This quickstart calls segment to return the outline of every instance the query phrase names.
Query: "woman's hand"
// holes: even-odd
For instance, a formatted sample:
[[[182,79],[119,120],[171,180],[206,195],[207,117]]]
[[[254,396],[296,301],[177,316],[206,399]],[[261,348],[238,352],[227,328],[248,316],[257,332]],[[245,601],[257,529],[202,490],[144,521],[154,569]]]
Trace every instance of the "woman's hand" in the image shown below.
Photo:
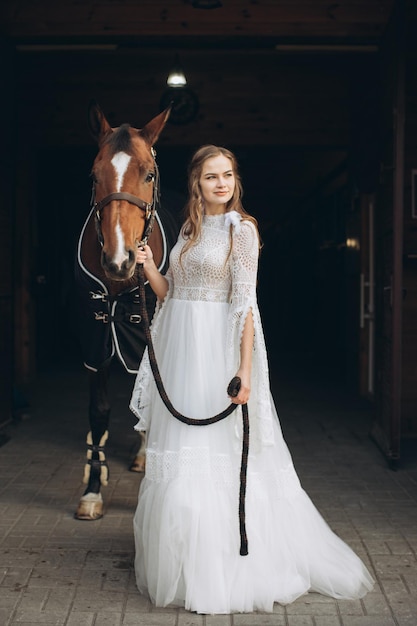
[[[148,281],[153,291],[161,303],[167,294],[169,285],[167,280],[159,271],[155,263],[151,248],[147,245],[138,247],[136,254],[136,264],[143,264],[144,274]]]
[[[136,256],[136,263],[139,264],[144,264],[144,268],[149,262],[153,260],[153,254],[151,248],[147,245],[143,246],[141,246],[137,249]]]
[[[236,397],[231,397],[231,402],[235,404],[241,404],[239,405],[245,404],[249,401],[250,393],[250,373],[246,372],[243,370],[238,370],[236,376],[240,378],[241,384],[239,392]]]

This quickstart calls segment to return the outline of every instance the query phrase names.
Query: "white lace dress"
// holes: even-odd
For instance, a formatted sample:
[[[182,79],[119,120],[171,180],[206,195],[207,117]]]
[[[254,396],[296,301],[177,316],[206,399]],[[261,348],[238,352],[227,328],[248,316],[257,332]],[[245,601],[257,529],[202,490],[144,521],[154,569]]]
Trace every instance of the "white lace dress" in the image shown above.
[[[232,252],[228,259],[231,233],[230,215],[204,216],[201,240],[185,254],[180,265],[179,255],[184,242],[181,236],[172,251],[168,273],[169,292],[153,318],[152,332],[157,360],[166,391],[175,408],[186,416],[200,419],[214,416],[231,404],[225,389],[239,365],[239,342],[247,312],[252,309],[255,329],[251,398],[249,403],[250,439],[246,499],[246,524],[249,554],[241,557],[238,512],[242,433],[241,407],[222,422],[206,426],[188,426],[173,418],[161,401],[151,374],[147,350],[143,358],[132,395],[131,408],[138,418],[137,430],[147,430],[146,476],[142,480],[134,523],[136,551],[135,565],[137,584],[140,591],[148,594],[156,606],[179,605],[196,612],[206,614],[273,610],[274,602],[289,603],[310,590],[339,598],[360,598],[372,588],[373,581],[364,564],[347,545],[332,532],[300,485],[289,451],[284,441],[269,387],[267,358],[256,296],[258,242],[255,227],[247,219],[234,226]]]

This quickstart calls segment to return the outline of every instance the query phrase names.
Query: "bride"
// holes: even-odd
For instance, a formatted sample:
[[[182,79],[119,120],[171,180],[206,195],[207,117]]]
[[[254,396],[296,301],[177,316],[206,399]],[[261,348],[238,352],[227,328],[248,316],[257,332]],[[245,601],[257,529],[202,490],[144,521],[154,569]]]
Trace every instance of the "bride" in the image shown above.
[[[327,525],[300,484],[282,433],[270,390],[267,357],[256,294],[257,269],[260,246],[256,220],[244,211],[241,201],[242,189],[234,154],[224,148],[210,145],[201,147],[192,158],[189,169],[189,194],[184,225],[170,257],[170,266],[165,276],[158,272],[149,245],[138,251],[136,257],[159,301],[152,324],[153,343],[164,386],[174,407],[188,417],[203,419],[223,411],[230,403],[248,404],[250,427],[250,446],[247,470],[246,505],[247,555],[241,556],[239,548],[239,481],[242,443],[241,406],[222,422],[196,428],[175,420],[162,402],[151,373],[148,351],[144,354],[129,406],[139,420],[136,429],[147,432],[146,474],[142,481],[134,520],[136,581],[140,592],[148,594],[155,606],[178,605],[202,614],[262,611],[272,612],[274,602],[287,604],[311,590],[340,599],[361,599],[373,586],[373,581],[363,562]],[[228,399],[226,388],[235,375],[242,379],[238,396]]]

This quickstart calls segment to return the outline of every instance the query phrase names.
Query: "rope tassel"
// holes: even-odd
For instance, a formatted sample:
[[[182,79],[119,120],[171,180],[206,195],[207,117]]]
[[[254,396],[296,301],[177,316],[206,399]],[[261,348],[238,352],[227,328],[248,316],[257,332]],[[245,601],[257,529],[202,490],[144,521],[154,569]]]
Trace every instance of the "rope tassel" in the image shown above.
[[[83,483],[88,485],[92,465],[100,465],[100,484],[104,486],[108,486],[109,473],[109,469],[106,461],[104,449],[105,444],[108,438],[108,432],[107,429],[102,436],[98,445],[93,445],[92,432],[88,432],[86,441],[87,445],[87,462],[85,465],[84,470]],[[98,453],[98,459],[92,459],[94,452]]]

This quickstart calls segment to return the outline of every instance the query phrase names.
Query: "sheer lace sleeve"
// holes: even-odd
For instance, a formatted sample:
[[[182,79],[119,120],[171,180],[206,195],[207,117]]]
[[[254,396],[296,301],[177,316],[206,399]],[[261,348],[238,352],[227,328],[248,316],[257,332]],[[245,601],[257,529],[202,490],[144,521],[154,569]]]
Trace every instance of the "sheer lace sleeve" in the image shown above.
[[[256,293],[259,250],[259,243],[257,231],[253,223],[247,220],[242,220],[240,230],[234,229],[231,262],[232,284],[230,313],[229,314],[227,356],[230,378],[235,375],[240,363],[240,345],[245,322],[248,312],[252,311],[254,326],[254,343],[252,364],[251,396],[249,402],[249,409],[251,436],[258,444],[269,445],[274,442],[272,424],[273,416],[269,383],[269,376],[266,349]]]

